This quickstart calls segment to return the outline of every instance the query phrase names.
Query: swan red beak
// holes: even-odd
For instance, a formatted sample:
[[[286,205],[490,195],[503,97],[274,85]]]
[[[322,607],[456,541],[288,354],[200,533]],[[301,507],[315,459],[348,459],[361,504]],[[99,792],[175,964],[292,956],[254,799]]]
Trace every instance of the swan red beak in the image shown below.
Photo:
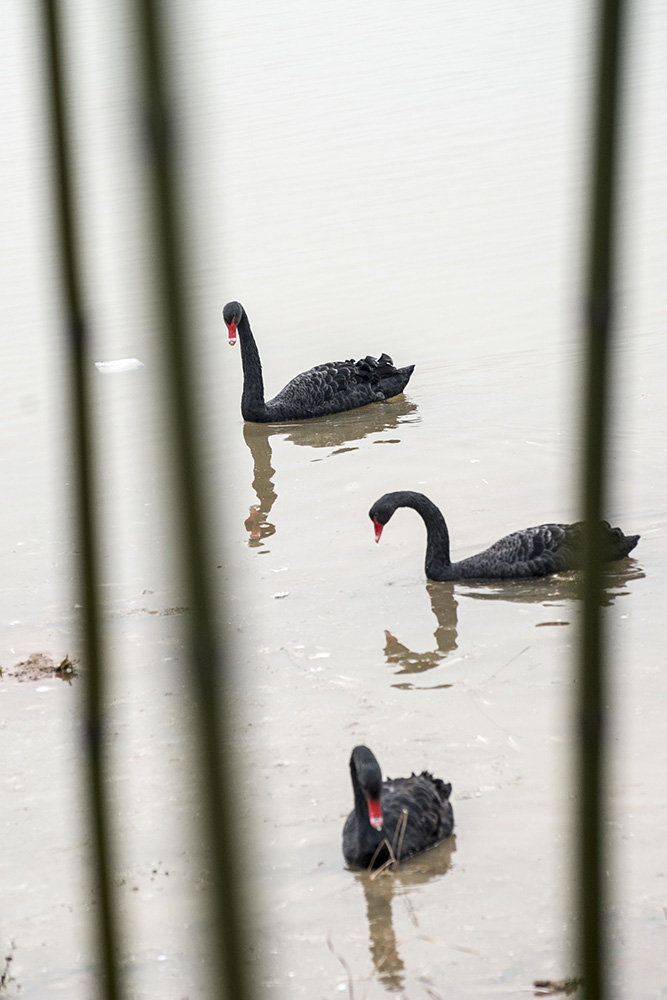
[[[233,321],[232,323],[228,325],[228,342],[230,346],[235,345],[237,337],[237,329],[236,325]]]
[[[381,830],[383,827],[383,818],[380,801],[376,799],[368,799],[369,819],[371,826],[377,830]]]
[[[374,517],[373,522],[375,534],[375,540],[377,544],[380,540],[380,539],[384,526]]]

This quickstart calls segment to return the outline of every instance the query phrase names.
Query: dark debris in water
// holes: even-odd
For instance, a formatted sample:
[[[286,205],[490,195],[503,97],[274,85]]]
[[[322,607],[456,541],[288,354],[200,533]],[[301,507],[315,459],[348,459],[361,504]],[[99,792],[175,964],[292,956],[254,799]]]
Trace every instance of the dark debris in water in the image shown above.
[[[534,996],[552,996],[560,994],[569,996],[575,994],[583,983],[583,979],[579,977],[572,977],[560,981],[548,980],[535,980],[533,984],[535,992]]]
[[[10,989],[12,984],[16,985],[16,980],[11,974],[11,966],[16,948],[15,942],[11,940],[8,952],[4,957],[4,967],[0,976],[0,994]],[[20,985],[17,990],[20,991]]]
[[[123,616],[141,615],[172,616],[177,616],[185,614],[190,610],[186,607],[177,606],[172,607],[153,609],[145,607],[137,607],[117,610],[116,614]]]
[[[40,652],[31,654],[27,659],[7,668],[0,668],[1,677],[13,677],[20,682],[33,681],[39,681],[47,678],[56,677],[71,683],[72,678],[78,676],[74,664],[67,654],[58,664],[47,654]]]

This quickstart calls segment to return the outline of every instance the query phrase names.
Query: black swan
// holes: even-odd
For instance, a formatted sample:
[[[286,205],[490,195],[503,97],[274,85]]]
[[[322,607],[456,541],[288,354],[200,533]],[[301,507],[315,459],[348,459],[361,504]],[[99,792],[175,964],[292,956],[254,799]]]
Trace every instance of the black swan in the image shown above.
[[[451,834],[454,826],[453,811],[449,799],[452,786],[426,772],[406,778],[382,780],[381,769],[373,753],[366,746],[356,746],[349,762],[355,801],[355,810],[348,815],[343,832],[343,854],[348,864],[365,868],[376,868],[391,860],[400,861],[434,846]]]
[[[241,405],[243,420],[254,422],[277,422],[306,419],[350,410],[374,402],[383,401],[402,393],[414,369],[414,364],[397,370],[388,354],[384,354],[378,359],[370,356],[358,361],[352,360],[324,363],[296,376],[272,399],[265,402],[262,369],[258,351],[245,310],[239,302],[231,301],[223,307],[223,319],[228,329],[230,345],[235,345],[238,332],[240,340],[244,381]]]
[[[517,531],[504,537],[482,552],[455,563],[450,560],[449,534],[445,520],[439,509],[423,494],[410,491],[399,491],[386,494],[375,502],[368,513],[375,527],[375,538],[378,542],[384,527],[398,507],[411,507],[420,514],[427,528],[427,543],[425,569],[428,580],[445,581],[471,579],[488,580],[537,577],[577,568],[580,563],[579,555],[583,530],[583,522],[572,524],[546,524]],[[624,558],[637,545],[640,535],[625,536],[620,528],[613,528],[604,520],[600,525],[603,539],[605,562]]]

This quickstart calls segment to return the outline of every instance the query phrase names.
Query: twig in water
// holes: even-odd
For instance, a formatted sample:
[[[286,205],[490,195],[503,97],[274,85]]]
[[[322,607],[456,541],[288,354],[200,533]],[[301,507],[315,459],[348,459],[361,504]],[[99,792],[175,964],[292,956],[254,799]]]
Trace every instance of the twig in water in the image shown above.
[[[369,864],[368,869],[371,879],[374,879],[394,864],[396,863],[396,858],[391,844],[385,836],[378,844]],[[373,866],[383,847],[386,847],[390,856],[377,870],[373,870]]]
[[[395,856],[391,855],[381,866],[374,870],[369,869],[369,874],[370,880],[374,880],[392,870],[397,863]],[[391,845],[387,842],[386,843],[388,848],[391,852]]]
[[[347,976],[348,989],[349,995],[349,1000],[354,1000],[353,980],[351,970],[345,959],[335,951],[331,938],[330,931],[327,935],[327,944],[330,951],[343,967]]]
[[[408,817],[408,810],[404,808],[398,821],[394,835],[393,845],[385,836],[379,843],[372,857],[368,867],[371,880],[374,880],[394,867],[398,865],[402,848]],[[376,869],[372,868],[381,850],[386,847],[389,856],[386,861]]]
[[[396,829],[394,837],[394,845],[398,836],[398,849],[396,852],[396,856],[397,860],[400,860],[402,847],[408,820],[408,809],[403,807]]]

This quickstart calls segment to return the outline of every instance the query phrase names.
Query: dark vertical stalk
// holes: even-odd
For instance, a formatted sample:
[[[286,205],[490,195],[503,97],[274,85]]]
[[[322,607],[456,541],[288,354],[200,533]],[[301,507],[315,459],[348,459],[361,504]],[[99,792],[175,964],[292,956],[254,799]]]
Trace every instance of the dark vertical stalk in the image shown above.
[[[92,414],[88,393],[88,333],[84,314],[79,250],[71,184],[72,162],[66,118],[66,87],[59,16],[60,6],[56,0],[43,0],[42,9],[49,108],[52,135],[54,200],[70,358],[71,392],[71,437],[74,449],[76,489],[76,520],[80,535],[79,587],[82,592],[85,669],[82,673],[88,776],[87,789],[91,826],[101,968],[100,995],[112,1000],[119,1000],[122,994],[118,971],[117,922],[111,883],[111,853],[109,816],[105,793],[105,748],[102,725],[104,708],[104,662],[100,614],[98,576],[98,538],[94,483]]]
[[[586,522],[583,587],[583,618],[578,667],[579,769],[578,888],[579,894],[580,958],[586,1000],[604,1000],[608,995],[605,926],[606,907],[605,872],[607,867],[603,819],[605,796],[605,710],[608,698],[603,629],[601,615],[602,567],[601,537],[598,527],[606,502],[607,469],[605,441],[608,423],[608,372],[613,310],[615,194],[617,167],[617,133],[623,0],[600,0],[598,46],[594,97],[591,199],[586,298],[587,354],[584,411],[585,418],[582,481],[584,514]]]
[[[213,879],[213,923],[210,942],[214,979],[210,995],[246,1000],[252,995],[245,963],[245,917],[239,882],[240,865],[228,762],[223,762],[223,746],[228,744],[227,698],[222,688],[226,673],[215,623],[208,568],[212,558],[205,539],[205,509],[193,405],[193,381],[186,334],[187,327],[183,283],[183,232],[178,212],[172,127],[167,81],[167,64],[160,20],[162,5],[151,0],[142,0],[137,4],[154,208],[156,263],[162,301],[168,382],[169,410],[172,415],[173,451],[177,482],[176,502],[183,542],[183,565],[190,615],[190,671],[195,699],[203,783],[206,849]]]

